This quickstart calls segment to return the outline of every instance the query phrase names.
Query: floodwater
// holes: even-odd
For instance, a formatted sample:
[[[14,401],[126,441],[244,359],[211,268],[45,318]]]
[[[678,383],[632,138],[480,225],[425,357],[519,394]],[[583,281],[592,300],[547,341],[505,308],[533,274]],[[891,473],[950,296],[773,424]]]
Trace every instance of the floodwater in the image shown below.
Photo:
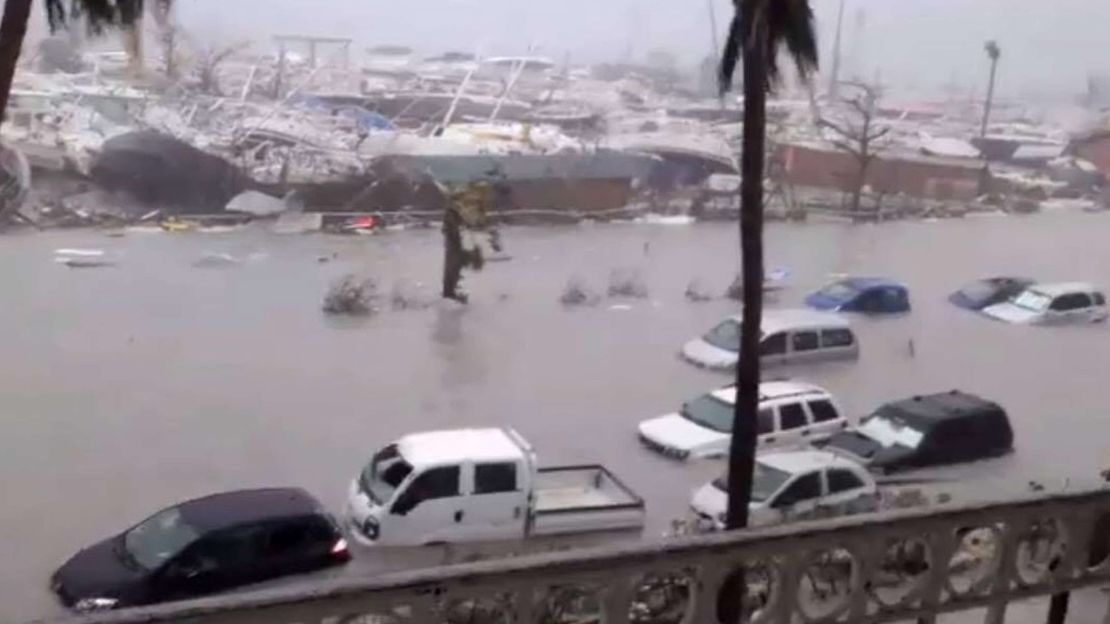
[[[511,424],[533,442],[544,464],[603,462],[648,500],[651,536],[662,535],[671,519],[684,515],[690,491],[724,468],[720,460],[680,465],[641,449],[634,432],[637,421],[673,410],[686,400],[729,379],[688,365],[675,356],[681,343],[737,308],[731,301],[689,303],[682,294],[691,278],[722,293],[737,270],[736,224],[673,226],[614,224],[553,228],[510,228],[502,236],[512,259],[467,277],[471,306],[384,312],[363,322],[333,322],[319,311],[328,284],[347,272],[374,275],[387,293],[397,280],[434,290],[441,259],[436,230],[397,232],[373,237],[277,236],[260,229],[224,234],[131,233],[120,239],[85,230],[8,236],[0,240],[2,356],[0,360],[3,435],[0,439],[0,621],[22,620],[60,612],[47,589],[48,574],[71,554],[171,503],[221,490],[274,485],[304,486],[338,513],[350,480],[377,446],[414,429]],[[962,469],[966,479],[1089,479],[1110,461],[1107,381],[1110,368],[1110,327],[1032,328],[999,324],[949,306],[944,297],[962,282],[994,274],[1024,274],[1047,281],[1082,279],[1110,287],[1110,215],[1048,214],[1025,218],[983,218],[931,223],[769,225],[768,266],[792,269],[792,285],[768,306],[791,306],[834,273],[890,275],[910,284],[915,311],[906,317],[857,321],[863,351],[860,361],[782,371],[827,386],[855,416],[886,400],[959,387],[1002,402],[1015,422],[1016,454]],[[611,269],[641,270],[652,296],[647,300],[607,301],[594,308],[564,308],[557,300],[572,275],[604,292]],[[111,268],[73,269],[53,263],[53,250],[64,246],[109,249],[120,261]],[[194,268],[204,253],[229,253],[247,259],[240,267]]]

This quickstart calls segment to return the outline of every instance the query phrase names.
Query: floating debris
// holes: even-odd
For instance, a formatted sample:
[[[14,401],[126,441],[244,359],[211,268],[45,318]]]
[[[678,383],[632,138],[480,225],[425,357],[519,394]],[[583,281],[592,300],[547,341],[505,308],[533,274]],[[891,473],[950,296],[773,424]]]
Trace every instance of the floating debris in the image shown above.
[[[743,279],[742,275],[738,274],[726,289],[724,293],[725,298],[735,301],[741,301],[743,298],[744,287],[743,289]]]
[[[100,249],[92,249],[60,248],[55,250],[55,262],[73,268],[91,268],[111,266],[115,265],[115,261],[107,256],[105,251]]]
[[[422,310],[430,308],[435,302],[436,298],[419,290],[420,284],[414,284],[404,281],[398,281],[393,284],[390,295],[390,300],[391,306],[394,311],[417,310]]]
[[[609,297],[626,297],[639,299],[643,299],[649,296],[648,289],[639,271],[635,269],[624,269],[615,269],[610,273],[608,291]]]
[[[704,302],[712,300],[714,298],[712,294],[708,292],[702,283],[696,279],[692,279],[687,286],[684,295],[687,300],[693,302]]]
[[[88,249],[66,248],[55,249],[55,255],[60,257],[63,256],[90,257],[100,257],[105,255],[104,251],[100,249]]]
[[[563,305],[570,306],[592,306],[597,304],[600,300],[600,296],[586,285],[577,277],[572,277],[567,283],[559,300]]]
[[[373,278],[364,278],[360,279],[353,275],[346,275],[332,285],[325,296],[322,308],[325,313],[336,315],[365,316],[374,314],[378,311],[377,302],[378,298],[377,283]]]
[[[244,261],[240,258],[228,253],[223,253],[207,252],[192,264],[194,267],[203,268],[211,268],[233,266],[241,265]]]
[[[790,269],[778,268],[764,274],[763,288],[764,292],[774,292],[782,290],[788,287],[790,274]],[[733,281],[725,291],[724,296],[729,299],[740,302],[743,298],[743,278],[742,274],[737,274]]]
[[[109,259],[100,257],[64,256],[55,259],[57,263],[73,268],[94,268],[115,266],[115,262]]]

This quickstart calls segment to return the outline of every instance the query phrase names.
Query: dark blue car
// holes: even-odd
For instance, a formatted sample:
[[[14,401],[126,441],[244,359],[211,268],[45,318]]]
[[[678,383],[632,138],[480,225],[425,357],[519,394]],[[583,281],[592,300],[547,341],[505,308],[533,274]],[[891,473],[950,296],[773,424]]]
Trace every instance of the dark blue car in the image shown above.
[[[808,306],[819,310],[881,314],[904,313],[910,311],[909,293],[905,286],[885,278],[846,278],[832,283],[807,297],[805,301]]]
[[[992,277],[973,282],[964,286],[959,290],[951,294],[948,299],[953,304],[959,307],[971,310],[978,311],[995,304],[1004,302],[1020,294],[1035,283],[1033,279],[1022,277]]]

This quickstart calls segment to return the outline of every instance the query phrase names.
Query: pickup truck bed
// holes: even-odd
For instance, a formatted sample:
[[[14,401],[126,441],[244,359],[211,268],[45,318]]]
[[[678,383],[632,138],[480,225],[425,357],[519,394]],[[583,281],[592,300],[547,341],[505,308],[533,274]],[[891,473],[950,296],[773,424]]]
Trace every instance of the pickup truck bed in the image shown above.
[[[534,513],[530,533],[534,535],[550,535],[596,531],[642,530],[644,523],[644,502],[606,469],[598,465],[539,468],[534,486]]]

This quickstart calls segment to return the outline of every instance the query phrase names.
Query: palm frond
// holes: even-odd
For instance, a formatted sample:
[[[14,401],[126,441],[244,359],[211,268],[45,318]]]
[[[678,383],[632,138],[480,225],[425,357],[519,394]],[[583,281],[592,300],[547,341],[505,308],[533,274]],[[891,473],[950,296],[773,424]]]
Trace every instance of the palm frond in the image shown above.
[[[777,57],[780,50],[785,47],[796,66],[799,75],[803,80],[818,68],[819,56],[813,13],[808,0],[769,0],[767,14],[767,30],[769,50],[767,55],[769,80],[772,84],[776,83],[780,75],[777,64]]]
[[[819,58],[813,11],[808,0],[733,0],[734,14],[725,47],[722,54],[719,75],[719,87],[722,94],[731,89],[733,76],[736,66],[742,59],[744,48],[750,45],[766,45],[764,57],[767,63],[768,90],[772,89],[779,79],[778,54],[784,47],[794,62],[800,77],[805,79],[817,69]],[[742,16],[748,3],[755,5],[747,8],[752,17],[753,24],[743,25]]]
[[[132,26],[140,22],[144,8],[144,0],[45,0],[48,22],[52,31],[66,28],[70,24],[84,19],[90,33],[99,34],[109,27]],[[160,8],[169,6],[173,0],[155,0]]]

